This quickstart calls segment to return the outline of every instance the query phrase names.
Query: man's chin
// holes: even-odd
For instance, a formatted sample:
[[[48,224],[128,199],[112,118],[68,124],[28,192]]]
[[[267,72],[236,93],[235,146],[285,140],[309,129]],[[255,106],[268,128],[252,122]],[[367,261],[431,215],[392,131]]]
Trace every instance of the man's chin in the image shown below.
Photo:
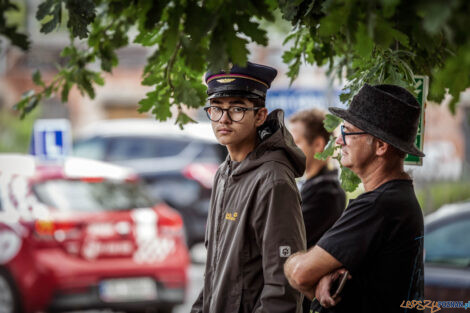
[[[224,136],[219,137],[217,139],[218,143],[225,146],[230,144],[230,140],[227,139],[229,138],[224,138]]]
[[[352,165],[348,160],[344,160],[342,157],[341,162],[341,164],[342,166],[350,169]]]

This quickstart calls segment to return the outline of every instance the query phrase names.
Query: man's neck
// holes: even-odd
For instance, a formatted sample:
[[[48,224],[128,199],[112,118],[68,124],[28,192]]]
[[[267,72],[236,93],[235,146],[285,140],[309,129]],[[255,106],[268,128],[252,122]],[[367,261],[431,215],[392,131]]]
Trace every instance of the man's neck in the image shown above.
[[[256,140],[251,141],[253,142],[248,143],[244,143],[240,145],[235,146],[233,145],[227,145],[227,149],[229,154],[232,161],[240,162],[244,160],[251,151],[253,151],[256,145]]]
[[[405,173],[403,167],[403,163],[388,164],[387,165],[384,160],[372,163],[364,172],[358,174],[364,186],[365,192],[374,190],[383,184],[389,181],[399,179],[411,179],[409,175]]]
[[[326,166],[327,162],[316,159],[315,159],[310,163],[308,164],[305,173],[306,179],[309,179],[313,177],[318,174],[323,167]]]

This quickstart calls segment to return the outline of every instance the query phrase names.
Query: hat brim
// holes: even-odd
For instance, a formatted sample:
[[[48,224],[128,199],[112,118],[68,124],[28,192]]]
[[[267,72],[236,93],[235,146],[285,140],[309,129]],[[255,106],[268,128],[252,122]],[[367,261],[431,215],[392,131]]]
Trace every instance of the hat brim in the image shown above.
[[[395,136],[391,135],[376,127],[372,125],[361,117],[356,116],[349,111],[341,108],[332,107],[328,109],[332,114],[345,120],[364,131],[390,144],[396,148],[408,154],[420,157],[424,157],[426,155],[421,151],[413,144],[406,142]]]
[[[239,91],[240,92],[234,91],[225,91],[223,92],[216,92],[211,94],[207,97],[207,101],[208,100],[216,98],[238,97],[244,98],[255,99],[262,99],[264,98],[260,96],[249,92]]]

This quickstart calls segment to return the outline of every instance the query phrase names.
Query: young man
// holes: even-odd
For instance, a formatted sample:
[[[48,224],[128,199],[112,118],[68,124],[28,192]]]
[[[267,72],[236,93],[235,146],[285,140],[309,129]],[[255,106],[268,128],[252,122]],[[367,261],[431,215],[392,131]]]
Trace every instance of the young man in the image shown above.
[[[305,173],[306,179],[301,188],[301,195],[302,203],[301,207],[306,231],[307,245],[307,249],[314,246],[320,238],[336,221],[341,215],[345,207],[346,195],[340,185],[338,178],[338,173],[336,169],[330,169],[327,161],[316,159],[314,154],[323,152],[325,146],[328,141],[331,134],[324,128],[323,123],[325,117],[325,113],[319,109],[303,110],[297,113],[290,118],[290,129],[296,144],[304,153],[306,157],[306,168]],[[311,302],[306,296],[303,303],[303,313],[309,313]]]
[[[283,263],[292,253],[305,249],[305,234],[300,207],[300,199],[294,178],[301,176],[305,168],[305,158],[300,150],[296,147],[290,134],[285,128],[282,110],[275,110],[268,116],[264,103],[267,90],[278,72],[273,68],[248,62],[246,67],[233,66],[229,73],[206,73],[210,106],[205,108],[219,143],[226,146],[229,153],[226,160],[216,173],[206,231],[207,257],[203,289],[192,308],[191,313],[286,312],[301,312],[301,294],[290,287],[283,273]]]
[[[327,231],[311,250],[293,255],[285,264],[285,273],[293,287],[301,291],[311,299],[316,296],[322,306],[327,307],[335,306],[335,312],[404,312],[408,309],[401,307],[402,301],[421,300],[423,295],[423,253],[422,249],[423,219],[420,207],[416,199],[411,178],[404,171],[403,165],[406,153],[421,156],[425,155],[414,146],[420,112],[420,107],[414,97],[405,89],[392,85],[383,85],[371,86],[366,84],[354,98],[348,110],[331,107],[330,112],[345,120],[341,128],[341,135],[336,142],[342,149],[342,165],[348,167],[360,177],[366,192],[350,202],[344,213],[331,229]],[[333,298],[330,289],[333,279],[343,267],[349,271],[352,277],[346,284],[341,296]]]

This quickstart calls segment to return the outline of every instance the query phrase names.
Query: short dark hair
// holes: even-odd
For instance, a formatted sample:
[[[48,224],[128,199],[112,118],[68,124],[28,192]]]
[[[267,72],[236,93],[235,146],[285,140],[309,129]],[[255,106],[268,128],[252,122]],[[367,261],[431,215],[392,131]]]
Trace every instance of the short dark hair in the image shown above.
[[[327,131],[324,127],[323,122],[326,116],[325,112],[319,109],[311,109],[298,112],[289,118],[290,123],[300,122],[304,124],[305,130],[304,136],[308,143],[312,143],[317,136],[321,136],[325,141],[326,144],[329,140],[331,133]]]
[[[248,100],[252,102],[255,108],[256,107],[265,107],[265,99],[263,98],[248,98]]]

